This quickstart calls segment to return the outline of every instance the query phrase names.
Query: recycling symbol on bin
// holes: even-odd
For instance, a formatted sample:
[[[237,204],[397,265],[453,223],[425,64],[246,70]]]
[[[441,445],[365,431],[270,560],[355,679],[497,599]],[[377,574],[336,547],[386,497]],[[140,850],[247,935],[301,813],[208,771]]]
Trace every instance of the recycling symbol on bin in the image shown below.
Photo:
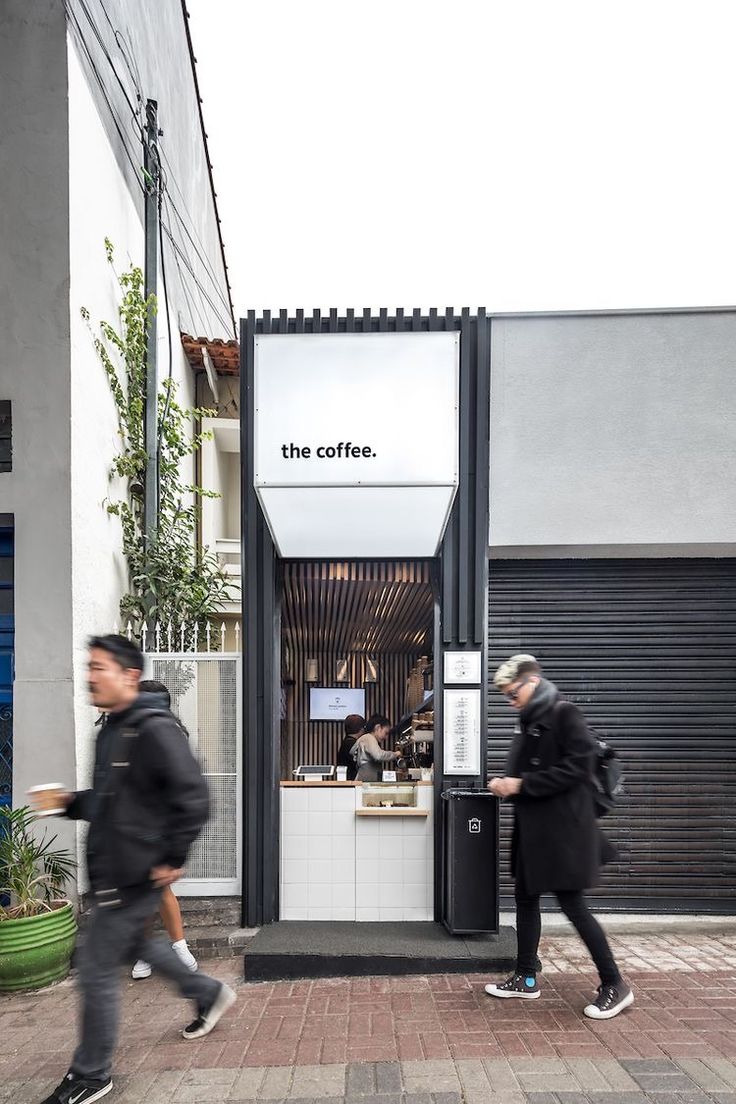
[[[468,827],[469,833],[474,834],[481,834],[481,822],[479,818],[470,818],[468,821]]]

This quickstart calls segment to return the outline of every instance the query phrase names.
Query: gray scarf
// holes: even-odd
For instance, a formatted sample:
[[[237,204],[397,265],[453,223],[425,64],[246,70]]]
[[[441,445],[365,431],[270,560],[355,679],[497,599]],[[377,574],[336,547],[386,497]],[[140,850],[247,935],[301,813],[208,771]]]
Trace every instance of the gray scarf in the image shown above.
[[[551,682],[542,678],[535,690],[533,695],[528,703],[520,712],[521,725],[526,728],[543,720],[544,716],[548,713],[560,697],[557,687]]]

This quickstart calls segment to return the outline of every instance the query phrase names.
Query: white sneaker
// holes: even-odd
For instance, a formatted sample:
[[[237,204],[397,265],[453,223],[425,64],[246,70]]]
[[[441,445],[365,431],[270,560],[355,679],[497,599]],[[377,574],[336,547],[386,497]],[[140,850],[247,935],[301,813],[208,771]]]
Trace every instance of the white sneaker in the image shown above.
[[[143,960],[137,960],[132,969],[131,974],[132,978],[137,980],[150,977],[152,973],[152,966],[147,962]]]
[[[198,968],[197,961],[190,951],[185,940],[180,940],[172,944],[172,948],[176,953],[183,964],[192,972],[196,972]]]

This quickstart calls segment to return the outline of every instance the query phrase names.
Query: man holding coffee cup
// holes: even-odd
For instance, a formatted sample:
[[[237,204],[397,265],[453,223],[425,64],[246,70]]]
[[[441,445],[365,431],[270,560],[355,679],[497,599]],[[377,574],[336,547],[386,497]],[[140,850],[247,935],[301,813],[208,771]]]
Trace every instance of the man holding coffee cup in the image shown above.
[[[78,958],[78,975],[83,1007],[80,1040],[67,1075],[43,1104],[90,1104],[112,1091],[111,1065],[118,1032],[121,964],[143,958],[176,984],[182,995],[196,1002],[197,1016],[181,1033],[187,1039],[197,1039],[209,1033],[236,998],[230,987],[184,965],[167,940],[148,936],[145,922],[158,910],[162,888],[181,878],[189,848],[201,830],[208,813],[208,790],[179,723],[168,710],[151,708],[138,693],[144,658],[139,648],[124,637],[111,635],[92,638],[89,643],[89,689],[92,703],[108,716],[97,736],[93,788],[72,794],[57,783],[35,788],[29,795],[39,815],[59,814],[91,822],[86,849],[93,904]]]

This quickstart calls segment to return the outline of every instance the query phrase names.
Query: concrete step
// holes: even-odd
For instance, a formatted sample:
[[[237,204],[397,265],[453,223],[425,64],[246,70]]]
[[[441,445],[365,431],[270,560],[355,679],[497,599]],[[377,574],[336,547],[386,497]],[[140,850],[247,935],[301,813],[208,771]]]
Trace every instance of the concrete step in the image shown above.
[[[516,956],[516,933],[512,928],[502,927],[497,935],[451,936],[442,925],[430,922],[407,922],[282,921],[262,927],[244,946],[244,974],[246,981],[288,980],[300,978],[355,977],[444,973],[494,973],[513,968]]]
[[[183,922],[186,930],[203,927],[222,926],[229,928],[237,928],[241,921],[241,897],[201,897],[179,896],[178,899],[182,915]]]
[[[205,961],[211,958],[226,958],[243,954],[247,945],[259,929],[228,928],[222,925],[196,927],[185,931],[188,947],[197,958]]]

